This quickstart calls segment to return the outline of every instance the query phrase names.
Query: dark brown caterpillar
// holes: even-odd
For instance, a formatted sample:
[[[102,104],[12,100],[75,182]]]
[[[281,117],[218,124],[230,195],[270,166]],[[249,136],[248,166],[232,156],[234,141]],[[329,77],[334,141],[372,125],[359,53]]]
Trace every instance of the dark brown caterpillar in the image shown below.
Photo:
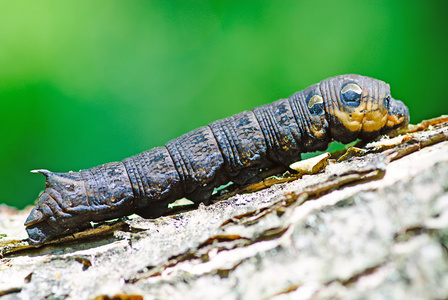
[[[348,143],[358,139],[369,140],[409,123],[408,108],[400,101],[391,98],[389,85],[382,81],[357,75],[343,75],[327,79],[289,97],[226,118],[197,129],[169,142],[163,147],[158,147],[118,162],[113,162],[78,172],[56,173],[45,170],[34,171],[46,175],[46,189],[40,196],[36,207],[32,210],[25,223],[31,244],[41,244],[60,235],[70,233],[83,228],[91,221],[98,221],[120,217],[135,213],[146,218],[157,218],[167,210],[168,204],[183,196],[197,203],[208,201],[214,189],[230,181],[240,185],[255,179],[260,169],[289,164],[300,159],[302,153],[326,149],[332,140]]]

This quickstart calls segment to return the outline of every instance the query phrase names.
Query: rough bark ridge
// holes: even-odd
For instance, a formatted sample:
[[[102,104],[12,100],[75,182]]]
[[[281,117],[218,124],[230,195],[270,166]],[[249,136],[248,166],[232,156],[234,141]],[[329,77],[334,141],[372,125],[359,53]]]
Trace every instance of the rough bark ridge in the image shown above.
[[[255,193],[239,194],[211,205],[151,220],[134,216],[130,219],[99,225],[95,228],[54,242],[39,248],[28,245],[23,223],[29,211],[15,211],[6,207],[0,207],[0,299],[111,299],[115,295],[119,299],[327,299],[448,299],[448,132],[447,117],[441,117],[409,128],[403,135],[369,144],[362,148],[352,148],[336,162],[331,163],[322,171],[288,183],[279,184]]]

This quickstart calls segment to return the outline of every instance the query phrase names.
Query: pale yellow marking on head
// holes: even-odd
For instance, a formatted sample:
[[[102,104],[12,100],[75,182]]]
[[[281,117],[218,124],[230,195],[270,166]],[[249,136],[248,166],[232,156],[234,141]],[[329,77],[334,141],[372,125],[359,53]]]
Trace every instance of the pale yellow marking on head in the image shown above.
[[[389,115],[387,119],[387,124],[385,124],[389,127],[392,127],[396,125],[401,124],[404,120],[404,116],[403,116],[399,118],[395,115]]]
[[[385,109],[383,105],[379,105],[378,101],[369,100],[367,101],[366,110],[365,116],[363,120],[363,125],[362,132],[371,132],[380,130],[386,124],[388,113],[387,109]]]
[[[361,130],[362,126],[362,121],[364,117],[364,105],[361,104],[359,107],[354,109],[350,112],[342,111],[337,108],[334,111],[334,115],[343,123],[344,127],[353,132],[357,132]]]
[[[350,90],[358,94],[362,94],[362,89],[359,85],[354,83],[350,83],[350,84],[345,85],[343,89],[342,88],[341,93],[345,93],[349,91]]]
[[[308,104],[308,108],[310,109],[311,108],[316,104],[318,104],[323,103],[323,99],[322,97],[318,95],[314,95],[310,100]]]
[[[371,132],[380,130],[385,124],[387,120],[387,113],[385,114],[378,110],[374,110],[376,111],[371,111],[367,113],[366,113],[365,117],[363,121],[363,131],[366,132]]]

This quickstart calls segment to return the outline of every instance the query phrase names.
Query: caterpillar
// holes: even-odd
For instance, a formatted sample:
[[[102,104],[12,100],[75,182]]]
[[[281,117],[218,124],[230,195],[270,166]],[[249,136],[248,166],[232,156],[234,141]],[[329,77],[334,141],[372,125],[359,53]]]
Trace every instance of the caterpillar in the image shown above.
[[[410,123],[408,109],[402,102],[391,97],[389,85],[382,81],[359,75],[341,75],[324,80],[286,98],[216,121],[192,131],[166,143],[164,147],[157,147],[118,162],[113,162],[77,172],[55,173],[44,169],[32,171],[46,176],[46,187],[25,222],[30,244],[39,245],[60,236],[86,227],[92,221],[96,222],[125,216],[135,213],[145,218],[155,218],[161,216],[168,208],[168,204],[184,196],[196,203],[203,202],[207,204],[214,189],[231,181],[236,184],[243,184],[255,181],[260,170],[280,165],[287,165],[301,159],[301,153],[325,150],[332,140],[347,143],[358,139],[369,140]]]

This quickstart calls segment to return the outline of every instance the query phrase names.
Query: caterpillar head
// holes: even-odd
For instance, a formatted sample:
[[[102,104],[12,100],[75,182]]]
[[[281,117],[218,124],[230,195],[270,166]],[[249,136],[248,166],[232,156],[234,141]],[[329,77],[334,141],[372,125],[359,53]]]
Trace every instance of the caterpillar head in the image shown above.
[[[371,140],[381,134],[387,133],[397,128],[406,126],[409,122],[409,113],[407,108],[401,101],[393,99],[390,94],[390,88],[388,84],[382,81],[368,77],[357,75],[343,75],[323,80],[320,85],[321,92],[323,96],[330,125],[330,130],[332,138],[343,143],[348,143],[357,139]]]

